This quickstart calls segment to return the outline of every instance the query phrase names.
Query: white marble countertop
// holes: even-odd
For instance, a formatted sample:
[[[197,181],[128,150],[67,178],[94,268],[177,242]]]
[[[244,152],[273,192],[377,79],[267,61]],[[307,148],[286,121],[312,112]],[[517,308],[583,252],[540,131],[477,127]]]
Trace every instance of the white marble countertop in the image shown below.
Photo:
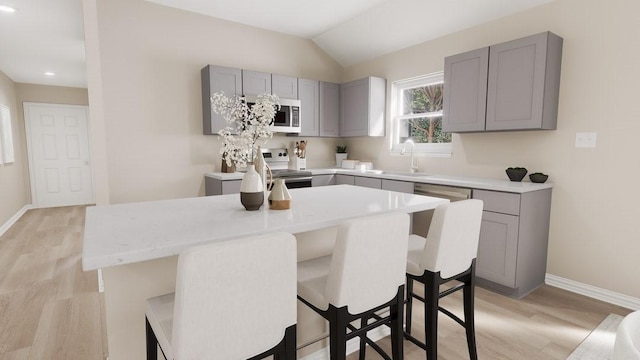
[[[390,171],[380,170],[360,171],[345,169],[330,168],[328,169],[307,169],[312,175],[335,174],[342,174],[411,182],[453,186],[469,188],[517,193],[523,193],[551,188],[554,186],[551,183],[513,182],[506,179],[493,179],[474,177],[431,174],[412,173],[400,171]],[[243,173],[239,172],[235,173],[207,173],[205,176],[225,181],[242,179]]]
[[[289,190],[293,198],[290,210],[265,210],[265,205],[259,211],[245,211],[237,194],[87,207],[83,249],[83,270],[90,270],[160,258],[179,254],[182,250],[192,246],[257,234],[278,231],[297,233],[335,226],[345,220],[370,215],[394,211],[400,211],[408,213],[431,209],[449,200],[417,195],[344,185]]]

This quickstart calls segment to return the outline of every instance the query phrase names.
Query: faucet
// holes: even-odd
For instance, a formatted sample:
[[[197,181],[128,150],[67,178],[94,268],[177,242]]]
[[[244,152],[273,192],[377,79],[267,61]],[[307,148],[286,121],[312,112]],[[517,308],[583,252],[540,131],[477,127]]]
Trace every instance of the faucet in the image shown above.
[[[418,163],[414,164],[414,157],[413,152],[415,145],[413,141],[414,140],[408,139],[403,143],[400,153],[400,155],[405,155],[406,151],[406,145],[409,144],[411,145],[410,158],[410,173],[414,173],[418,172],[418,168],[417,164]]]

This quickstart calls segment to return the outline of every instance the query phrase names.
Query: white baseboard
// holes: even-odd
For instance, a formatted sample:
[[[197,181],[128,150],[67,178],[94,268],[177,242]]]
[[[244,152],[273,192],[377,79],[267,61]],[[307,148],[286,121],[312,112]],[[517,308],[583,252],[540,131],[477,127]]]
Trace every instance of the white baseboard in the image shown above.
[[[23,214],[28,210],[32,208],[32,205],[29,204],[24,206],[20,210],[4,223],[0,228],[0,236],[2,236],[14,223],[18,221]]]
[[[640,299],[629,296],[604,289],[557,276],[547,273],[545,279],[546,284],[589,297],[623,307],[633,310],[640,310]]]
[[[390,335],[390,329],[386,326],[381,326],[368,332],[367,333],[367,337],[373,341],[378,341],[386,336]],[[330,358],[329,347],[325,347],[302,358],[301,360],[327,360]],[[347,349],[346,353],[349,354],[358,351],[360,345],[359,341],[359,337],[355,337],[347,342]],[[370,351],[376,351],[371,349]]]

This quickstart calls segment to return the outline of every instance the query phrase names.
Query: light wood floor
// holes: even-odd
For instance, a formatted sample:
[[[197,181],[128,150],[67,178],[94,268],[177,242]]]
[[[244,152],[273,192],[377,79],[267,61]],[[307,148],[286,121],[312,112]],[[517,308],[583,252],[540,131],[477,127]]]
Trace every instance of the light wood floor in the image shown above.
[[[84,220],[84,207],[64,207],[60,208],[30,210],[0,238],[0,359],[40,359],[81,360],[104,359],[103,303],[101,295],[97,291],[97,275],[95,271],[83,272],[81,268],[81,255]],[[476,334],[480,359],[563,359],[610,313],[626,315],[629,310],[548,286],[544,286],[520,301],[501,296],[477,287],[476,306]],[[468,359],[463,328],[441,315],[439,333],[439,359]],[[414,345],[405,341],[405,358],[409,360],[425,359],[424,353]],[[417,305],[414,309],[414,334],[422,337],[422,310]],[[444,305],[460,313],[460,297],[456,294],[443,301]],[[373,350],[368,350],[366,359],[380,359]],[[388,348],[387,338],[379,342],[384,348]],[[357,355],[351,354],[348,359],[357,359]]]

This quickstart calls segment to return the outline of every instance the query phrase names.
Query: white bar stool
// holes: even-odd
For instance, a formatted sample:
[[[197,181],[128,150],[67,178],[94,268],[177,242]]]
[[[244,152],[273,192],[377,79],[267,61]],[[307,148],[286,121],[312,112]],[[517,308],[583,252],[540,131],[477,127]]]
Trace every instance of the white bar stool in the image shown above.
[[[360,358],[364,359],[365,347],[367,343],[386,359],[390,358],[379,346],[366,337],[367,332],[381,325],[386,325],[391,327],[392,359],[403,359],[403,319],[404,285],[409,227],[409,215],[401,213],[393,213],[348,221],[339,226],[333,255],[298,262],[298,299],[329,321],[330,335],[330,360],[346,359],[346,343],[350,338],[360,337]],[[382,317],[375,313],[389,307],[389,315]],[[350,322],[360,319],[360,328],[355,328]]]
[[[233,240],[190,248],[179,255],[175,293],[148,299],[146,309],[147,343],[147,359],[157,360],[157,344],[166,359],[186,360],[207,359],[260,359],[273,354],[275,359],[296,359],[296,241],[293,235],[281,232]]]
[[[426,239],[417,235],[410,235],[409,240],[409,249],[407,265],[407,301],[405,337],[426,351],[426,359],[437,360],[438,310],[465,327],[470,359],[477,360],[477,353],[475,339],[474,310],[475,263],[477,254],[483,206],[483,201],[474,199],[449,203],[438,206],[435,210]],[[412,307],[414,297],[424,303],[426,344],[411,335]],[[439,299],[463,289],[464,321],[446,309],[439,307]],[[414,280],[424,284],[424,298],[414,294],[413,287]],[[461,284],[440,292],[440,285],[456,279]]]
[[[617,330],[614,347],[614,353],[613,360],[640,360],[640,311],[635,311],[635,312],[628,314],[619,325]]]

